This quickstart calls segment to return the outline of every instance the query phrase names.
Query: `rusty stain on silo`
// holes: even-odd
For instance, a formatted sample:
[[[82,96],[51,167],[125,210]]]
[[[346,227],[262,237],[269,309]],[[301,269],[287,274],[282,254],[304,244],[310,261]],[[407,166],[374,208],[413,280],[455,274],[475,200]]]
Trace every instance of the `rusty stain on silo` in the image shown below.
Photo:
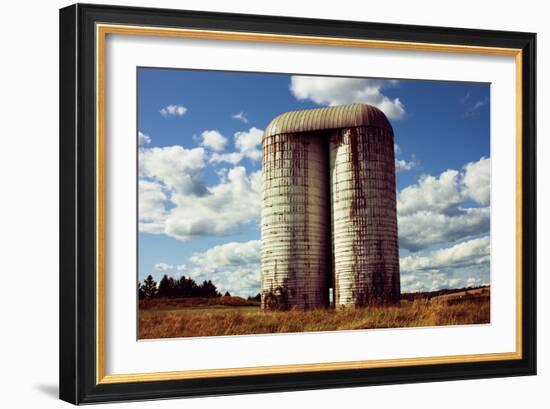
[[[400,295],[395,187],[395,175],[393,131],[385,115],[378,109],[366,104],[354,104],[333,107],[287,112],[275,118],[265,129],[263,143],[262,232],[262,308],[314,308],[328,305],[328,288],[333,286],[335,306],[360,306],[370,304],[398,304]]]

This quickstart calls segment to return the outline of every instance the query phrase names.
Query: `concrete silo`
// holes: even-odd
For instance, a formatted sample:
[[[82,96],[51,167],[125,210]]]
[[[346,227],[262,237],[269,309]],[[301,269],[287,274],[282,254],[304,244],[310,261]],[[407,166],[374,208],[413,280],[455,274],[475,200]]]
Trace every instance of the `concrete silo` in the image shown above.
[[[373,304],[396,305],[400,303],[400,287],[396,201],[395,166],[393,132],[391,125],[383,113],[378,109],[368,105],[353,105],[346,108],[347,116],[354,121],[344,125],[330,134],[330,183],[331,201],[334,289],[336,307],[343,306],[360,306]]]
[[[328,146],[325,140],[308,133],[296,132],[296,122],[301,118],[289,112],[274,119],[265,131],[263,140],[262,185],[262,216],[261,220],[262,248],[261,261],[262,287],[261,291],[262,309],[284,309],[295,308],[306,309],[327,306],[330,266],[330,241],[326,240],[330,234],[329,225]]]
[[[387,119],[380,110],[365,104],[354,104],[342,106],[287,112],[275,118],[265,130],[263,142],[262,229],[262,308],[314,308],[328,305],[330,286],[334,292],[335,306],[360,306],[370,304],[398,304],[400,296],[397,233],[393,131]]]

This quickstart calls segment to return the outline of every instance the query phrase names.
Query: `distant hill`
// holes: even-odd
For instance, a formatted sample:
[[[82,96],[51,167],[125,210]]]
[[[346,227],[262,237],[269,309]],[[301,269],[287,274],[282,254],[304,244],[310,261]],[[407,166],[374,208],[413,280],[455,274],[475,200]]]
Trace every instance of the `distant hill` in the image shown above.
[[[429,300],[434,299],[449,300],[458,299],[471,296],[490,296],[490,286],[480,286],[476,287],[468,287],[456,289],[445,289],[428,292],[423,292],[401,293],[401,299],[410,301],[422,299],[427,299]]]

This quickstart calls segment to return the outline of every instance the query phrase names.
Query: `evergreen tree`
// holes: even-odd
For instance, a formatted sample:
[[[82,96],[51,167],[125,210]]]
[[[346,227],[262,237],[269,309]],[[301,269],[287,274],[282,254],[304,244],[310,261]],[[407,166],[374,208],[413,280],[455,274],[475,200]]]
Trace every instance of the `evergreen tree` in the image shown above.
[[[170,289],[170,282],[168,276],[165,274],[160,281],[158,287],[158,296],[161,297],[169,297],[171,292]]]
[[[196,283],[193,279],[183,276],[176,282],[176,292],[178,297],[190,297],[197,296],[197,291],[198,287]]]
[[[156,296],[158,292],[157,284],[156,282],[151,275],[148,275],[141,287],[141,289],[143,292],[145,298],[152,298]]]
[[[220,294],[217,289],[215,285],[210,280],[206,281],[206,280],[199,286],[199,290],[198,292],[200,297],[215,297],[220,296]]]
[[[177,296],[176,282],[173,277],[169,277],[168,280],[168,297],[173,297]]]

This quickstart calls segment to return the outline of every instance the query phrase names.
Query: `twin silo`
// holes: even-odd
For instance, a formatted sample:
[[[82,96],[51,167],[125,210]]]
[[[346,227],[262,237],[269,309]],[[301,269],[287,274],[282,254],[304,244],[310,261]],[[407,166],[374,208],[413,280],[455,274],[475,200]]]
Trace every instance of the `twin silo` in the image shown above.
[[[262,297],[262,309],[306,309],[330,306],[329,289],[332,289],[334,306],[361,306],[374,304],[391,305],[399,303],[400,289],[396,205],[394,147],[392,127],[384,114],[376,108],[365,103],[288,112],[275,117],[265,130],[263,139],[262,184],[262,253],[261,257]]]

